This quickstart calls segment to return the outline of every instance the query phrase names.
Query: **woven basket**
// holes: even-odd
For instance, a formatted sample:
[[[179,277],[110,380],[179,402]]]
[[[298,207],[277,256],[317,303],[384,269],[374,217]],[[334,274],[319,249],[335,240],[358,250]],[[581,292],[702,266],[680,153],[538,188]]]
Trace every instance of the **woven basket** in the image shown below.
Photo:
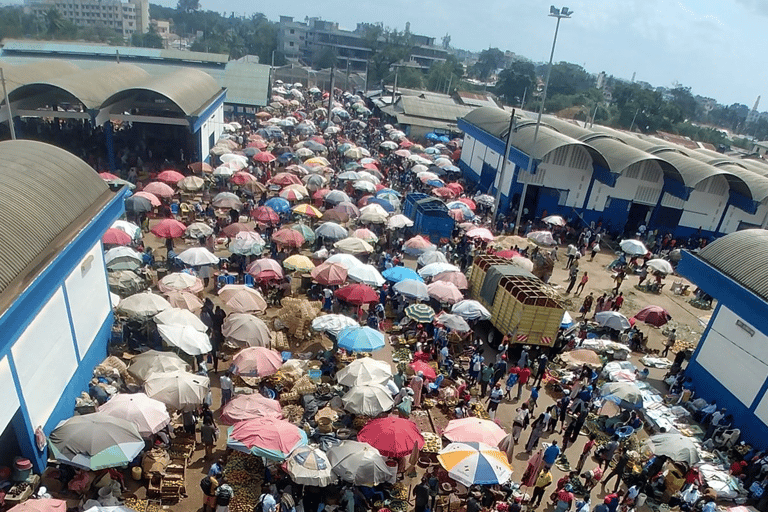
[[[292,391],[300,394],[301,395],[315,393],[317,386],[309,377],[305,375],[298,379],[294,384]]]
[[[295,403],[299,401],[300,397],[299,393],[294,391],[282,393],[279,399],[280,404],[283,405],[289,403]]]

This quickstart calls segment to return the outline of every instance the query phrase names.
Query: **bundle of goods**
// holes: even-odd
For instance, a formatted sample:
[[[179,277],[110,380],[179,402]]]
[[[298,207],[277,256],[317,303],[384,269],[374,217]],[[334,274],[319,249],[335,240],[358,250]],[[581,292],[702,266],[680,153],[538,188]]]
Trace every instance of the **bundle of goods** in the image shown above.
[[[290,297],[282,299],[282,307],[278,317],[283,324],[287,327],[289,335],[299,340],[307,339],[310,335],[311,331],[310,329],[312,320],[319,314],[321,307],[321,302],[311,302],[305,299],[291,298]]]
[[[427,453],[438,453],[442,448],[442,442],[441,438],[437,434],[430,432],[422,432],[422,436],[424,439],[424,447],[422,448],[422,452]]]

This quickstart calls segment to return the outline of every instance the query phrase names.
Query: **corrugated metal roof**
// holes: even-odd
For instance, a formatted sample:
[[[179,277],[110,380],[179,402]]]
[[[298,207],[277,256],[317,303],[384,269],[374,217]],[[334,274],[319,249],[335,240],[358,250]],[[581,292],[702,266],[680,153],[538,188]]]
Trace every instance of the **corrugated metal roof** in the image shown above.
[[[54,60],[45,60],[37,64],[32,64],[20,66],[15,66],[4,63],[0,63],[0,65],[3,69],[6,82],[6,89],[9,94],[20,86],[31,82],[42,81],[53,78],[66,76],[81,71],[79,67],[69,62]],[[4,102],[4,98],[0,98],[0,102]]]
[[[764,299],[768,301],[768,274],[764,270],[768,265],[768,231],[761,229],[749,229],[735,232],[718,239],[707,246],[699,252],[698,256],[720,271],[732,278]]]
[[[749,189],[751,197],[754,201],[761,202],[768,197],[768,178],[757,173],[750,169],[740,161],[715,152],[708,151],[707,153],[701,152],[697,150],[688,152],[688,157],[704,162],[717,168],[725,170],[741,179]],[[714,158],[711,153],[716,155]]]
[[[222,83],[227,89],[227,97],[226,102],[232,104],[262,106],[266,105],[268,100],[270,67],[262,64],[236,61],[230,61],[226,66]]]
[[[33,141],[18,140],[0,142],[0,219],[0,241],[0,294],[61,234],[67,230],[73,222],[90,208],[108,189],[107,185],[90,166],[72,154],[55,146]]]
[[[473,108],[468,106],[459,105],[454,102],[450,103],[441,102],[439,103],[413,96],[401,96],[400,101],[403,110],[406,115],[446,121],[455,123],[457,119],[464,116],[470,112]]]
[[[457,124],[445,121],[406,115],[402,113],[395,113],[398,123],[405,125],[418,126],[434,129],[441,129],[447,131],[451,131],[457,129]]]

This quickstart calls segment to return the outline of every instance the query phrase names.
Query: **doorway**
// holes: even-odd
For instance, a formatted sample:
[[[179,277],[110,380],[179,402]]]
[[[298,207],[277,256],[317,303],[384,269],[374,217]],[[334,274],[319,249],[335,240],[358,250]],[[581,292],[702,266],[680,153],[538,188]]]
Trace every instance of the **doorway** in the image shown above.
[[[639,226],[646,223],[652,206],[644,204],[636,203],[633,202],[630,207],[624,231],[625,235],[631,237],[635,235]]]

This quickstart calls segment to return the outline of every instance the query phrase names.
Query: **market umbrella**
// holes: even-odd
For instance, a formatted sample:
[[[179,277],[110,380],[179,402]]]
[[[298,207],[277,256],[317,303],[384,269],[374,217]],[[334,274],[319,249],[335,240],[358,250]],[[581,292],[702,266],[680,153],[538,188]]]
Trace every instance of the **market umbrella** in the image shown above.
[[[551,215],[542,219],[543,222],[554,226],[559,226],[561,227],[566,225],[566,221],[562,216],[556,215]]]
[[[116,220],[110,227],[115,228],[121,230],[125,232],[135,240],[139,240],[142,236],[142,232],[140,227],[130,222],[123,220]]]
[[[67,502],[63,500],[51,498],[44,499],[28,499],[13,506],[14,512],[67,512]],[[90,508],[87,512],[91,512]],[[102,174],[109,174],[107,173],[99,173]]]
[[[227,316],[222,326],[222,334],[225,338],[253,347],[267,347],[271,345],[271,334],[269,329],[264,321],[252,315],[244,313],[233,313]]]
[[[349,237],[334,243],[334,247],[338,250],[350,254],[369,254],[375,251],[374,250],[373,246],[361,239],[353,237]]]
[[[308,257],[298,254],[290,256],[283,261],[283,265],[286,269],[294,271],[298,271],[304,273],[309,272],[315,268],[314,264]]]
[[[348,213],[334,209],[329,209],[324,212],[322,216],[322,220],[327,222],[340,223],[344,223],[349,221],[350,217]],[[346,229],[344,236],[338,238],[343,238],[347,236]]]
[[[425,252],[430,251],[434,251],[437,247],[433,244],[426,238],[420,235],[416,235],[410,239],[405,242],[403,246],[406,253],[415,255],[419,255]]]
[[[137,293],[146,288],[146,284],[142,278],[134,272],[129,270],[120,270],[118,271],[112,271],[108,272],[108,284],[111,291],[121,296],[128,296]]]
[[[603,385],[600,389],[601,396],[605,399],[615,403],[624,408],[628,408],[637,409],[642,408],[643,404],[642,392],[634,382],[620,381],[618,382],[609,382]]]
[[[252,181],[256,180],[256,177],[248,172],[243,171],[239,171],[235,173],[230,179],[230,183],[240,186],[242,186]]]
[[[650,305],[643,308],[637,313],[634,316],[634,318],[656,327],[660,327],[666,324],[673,317],[663,308],[660,306]]]
[[[163,325],[189,326],[200,332],[204,333],[209,329],[200,319],[200,318],[189,310],[180,308],[173,307],[165,310],[155,315],[153,319],[156,324]]]
[[[184,290],[193,293],[200,293],[204,288],[202,280],[197,277],[185,272],[176,272],[164,276],[158,283],[158,289],[164,293],[169,293],[173,291],[180,291]]]
[[[499,442],[507,435],[505,431],[493,421],[477,418],[464,418],[450,421],[443,432],[444,436],[451,441],[456,442],[475,442],[484,443],[491,446],[498,446]]]
[[[355,441],[343,441],[340,445],[332,446],[327,452],[334,473],[342,480],[356,485],[375,486],[384,483],[396,483],[396,469],[389,466],[380,452],[368,444]]]
[[[319,316],[312,320],[311,327],[314,331],[323,332],[327,332],[337,337],[341,330],[347,327],[359,327],[359,323],[355,320],[347,316],[338,314],[328,314]]]
[[[182,223],[174,219],[164,219],[151,228],[151,232],[156,236],[162,238],[178,238],[184,235],[187,227]]]
[[[510,259],[512,264],[521,268],[529,272],[533,272],[534,268],[534,263],[530,259],[520,256],[514,256]]]
[[[151,193],[156,196],[164,198],[171,198],[174,194],[174,190],[168,185],[164,183],[160,182],[151,182],[142,188],[145,191]]]
[[[267,186],[260,182],[256,180],[251,180],[245,182],[242,186],[242,188],[252,193],[253,194],[258,195],[263,194],[267,192]]]
[[[231,370],[234,375],[240,375],[252,377],[265,377],[277,373],[283,362],[281,354],[278,352],[264,347],[256,346],[246,348],[241,350],[233,357]]]
[[[133,242],[133,238],[122,230],[115,228],[109,228],[102,237],[102,243],[106,245],[115,245],[124,246],[129,245]]]
[[[169,345],[177,348],[188,354],[193,356],[206,354],[212,351],[212,347],[209,337],[205,332],[201,332],[194,327],[190,326],[176,325],[168,325],[160,324],[156,326],[160,337]]]
[[[621,331],[628,329],[632,326],[626,316],[616,311],[603,311],[595,314],[595,319],[599,325]]]
[[[324,198],[324,200],[329,203],[335,205],[342,203],[349,203],[350,199],[347,194],[340,190],[331,190]]]
[[[182,371],[160,373],[153,373],[147,376],[144,385],[145,393],[151,398],[158,400],[171,407],[180,411],[191,411],[197,409],[203,402],[208,393],[210,385],[210,378]]]
[[[146,292],[138,293],[122,299],[118,305],[116,311],[130,317],[150,317],[159,313],[164,310],[172,307],[170,303],[160,295],[148,291]]]
[[[439,301],[439,302],[453,304],[464,299],[462,292],[453,283],[442,281],[435,281],[427,286],[430,297],[431,297]]]
[[[342,402],[346,410],[354,414],[362,415],[370,417],[375,417],[392,409],[394,402],[391,394],[388,389],[380,384],[371,383],[352,387],[342,398]]]
[[[202,301],[195,295],[187,291],[172,291],[166,294],[169,302],[173,308],[182,308],[194,312],[201,310],[203,305]]]
[[[651,436],[643,446],[656,455],[664,455],[677,462],[683,462],[691,466],[697,463],[701,460],[698,449],[693,439],[677,433],[664,433]]]
[[[286,213],[290,211],[290,203],[285,199],[281,197],[273,197],[265,202],[264,205],[271,208],[278,213]]]
[[[229,249],[232,253],[246,256],[253,255],[262,255],[266,243],[258,233],[250,231],[244,231],[238,233],[230,243],[229,245]]]
[[[72,417],[59,423],[48,437],[48,443],[52,456],[59,462],[92,471],[126,465],[144,450],[145,443],[135,425],[129,421],[100,413],[95,413]]]
[[[462,333],[469,332],[471,329],[468,323],[461,316],[445,313],[443,313],[435,317],[435,322],[448,328],[456,331]]]
[[[283,269],[277,261],[267,258],[263,258],[253,262],[247,267],[246,271],[255,278],[259,280],[274,280],[283,278]]]
[[[439,452],[437,458],[443,468],[447,471],[449,477],[465,486],[503,484],[509,481],[513,472],[505,453],[496,448],[485,443],[477,442],[461,442],[450,444]]]
[[[431,251],[426,251],[421,254],[418,259],[417,262],[419,266],[425,266],[432,263],[447,263],[446,255],[436,249]]]
[[[434,311],[429,305],[425,304],[413,304],[405,308],[405,313],[407,317],[417,322],[422,323],[426,323],[430,322],[434,319],[435,315]]]
[[[181,190],[189,192],[194,192],[198,191],[202,189],[205,183],[203,179],[197,176],[188,176],[175,184]]]
[[[350,254],[341,253],[337,253],[329,257],[324,261],[327,263],[335,263],[339,264],[343,266],[348,270],[354,267],[362,264],[362,262],[356,257]]]
[[[365,223],[367,222],[377,224],[384,224],[390,214],[380,205],[376,204],[371,204],[360,209],[360,221]]]
[[[551,232],[547,231],[533,231],[528,234],[527,237],[530,241],[532,241],[538,245],[545,246],[552,246],[557,245],[553,237]]]
[[[157,175],[156,179],[163,182],[173,185],[177,183],[185,178],[185,176],[179,172],[174,170],[164,170]]]
[[[213,234],[213,228],[207,224],[203,222],[195,222],[186,227],[185,236],[198,239],[202,237],[207,237]]]
[[[291,452],[285,463],[285,468],[292,480],[298,484],[325,487],[334,483],[338,480],[337,476],[333,473],[331,464],[326,454],[320,448],[307,446],[300,446]]]
[[[278,215],[273,209],[268,206],[260,206],[251,211],[251,217],[257,221],[263,224],[272,224],[276,225],[281,221]]]
[[[369,244],[373,244],[377,243],[379,239],[377,235],[368,229],[365,228],[361,228],[354,231],[352,235],[353,237],[361,239],[369,243]]]
[[[282,409],[279,402],[276,400],[269,399],[258,393],[244,394],[238,395],[227,403],[221,410],[220,423],[230,426],[242,421],[258,417],[273,416],[273,417],[282,418]]]
[[[489,311],[477,301],[468,299],[455,303],[452,308],[451,312],[460,316],[467,320],[488,320],[492,317]]]
[[[656,258],[658,259],[652,259],[647,262],[647,266],[653,270],[665,274],[670,274],[674,273],[674,269],[670,262],[666,260]]]
[[[479,238],[486,241],[493,241],[495,237],[487,228],[476,227],[466,232],[466,236],[470,238]]]
[[[188,364],[173,352],[149,350],[132,358],[126,371],[143,382],[153,373],[159,374],[187,370]]]
[[[145,393],[118,393],[105,403],[99,407],[99,413],[126,420],[135,425],[141,435],[146,438],[157,432],[170,423],[171,418],[167,411],[165,404],[157,400],[150,398]]]
[[[391,416],[385,418],[375,419],[366,424],[358,433],[357,440],[369,444],[375,448],[384,456],[396,458],[402,457],[413,452],[416,446],[420,451],[424,445],[424,439],[419,429],[414,422],[403,418]]]
[[[360,211],[358,207],[350,201],[343,201],[334,206],[333,210],[341,212],[347,214],[350,219],[355,219],[360,217]],[[332,193],[327,194],[331,195]]]
[[[444,281],[452,283],[460,290],[464,290],[468,289],[468,282],[465,275],[459,271],[448,271],[437,274],[433,277],[433,281]]]
[[[432,277],[438,274],[445,272],[460,272],[460,269],[454,265],[447,263],[441,263],[437,262],[435,263],[431,263],[423,267],[417,271],[420,276],[425,277]]]
[[[143,265],[143,259],[141,254],[133,249],[123,246],[118,246],[106,251],[104,256],[107,268],[110,270],[135,270],[139,268]]]
[[[305,239],[301,233],[289,228],[283,228],[276,232],[272,236],[272,241],[280,245],[297,248],[301,247],[305,243]]]
[[[411,368],[416,374],[421,373],[425,379],[430,380],[435,380],[437,376],[436,371],[428,364],[423,361],[415,361],[409,364]]]
[[[253,228],[247,224],[239,222],[235,222],[228,225],[221,230],[223,234],[230,238],[236,237],[238,233],[245,232],[254,232]]]
[[[388,219],[387,223],[387,227],[391,229],[398,229],[406,227],[410,227],[414,225],[413,221],[404,215],[402,214],[396,214]]]
[[[369,286],[365,284],[358,283],[345,286],[335,291],[334,294],[340,299],[351,304],[360,305],[366,303],[378,302],[379,298],[379,294]]]
[[[360,327],[354,326],[342,329],[337,336],[338,346],[350,352],[372,352],[383,348],[385,342],[384,333],[366,326]]]
[[[242,208],[242,203],[237,195],[229,192],[219,192],[211,201],[211,205],[216,208],[232,209],[239,210]]]
[[[603,364],[598,354],[592,350],[586,349],[576,349],[571,351],[565,352],[560,356],[561,360],[566,364],[568,368],[580,368],[586,365],[594,369],[598,370],[602,368]]]
[[[341,264],[325,262],[311,270],[311,276],[318,283],[326,285],[342,285],[346,280],[348,272],[347,268]]]
[[[370,357],[366,357],[357,359],[336,373],[337,382],[342,385],[350,387],[372,383],[385,384],[392,376],[392,372],[390,364],[384,361],[376,360]]]
[[[183,251],[177,256],[180,260],[188,265],[192,266],[219,265],[219,258],[205,247],[193,247]]]
[[[398,283],[407,279],[423,282],[423,280],[414,270],[407,267],[398,265],[385,270],[380,274],[388,281]]]
[[[410,279],[405,279],[396,283],[395,283],[393,287],[396,292],[406,297],[413,298],[419,300],[429,300],[429,294],[427,285],[420,280]]]
[[[325,222],[317,227],[315,231],[316,236],[325,238],[329,240],[340,240],[345,239],[348,235],[347,229],[333,222]]]
[[[648,251],[644,244],[640,241],[635,239],[628,239],[620,242],[620,248],[626,253],[632,256],[637,256],[646,254]]]
[[[307,444],[307,437],[304,431],[291,423],[274,417],[259,417],[239,422],[228,430],[227,447],[239,451],[247,453],[273,461],[284,461],[294,449]]]
[[[350,282],[354,282],[363,283],[375,287],[381,287],[385,282],[385,280],[375,267],[369,264],[365,264],[349,268],[347,276]]]
[[[322,217],[323,213],[319,210],[313,206],[308,204],[302,204],[293,208],[293,211],[298,214],[306,216],[312,218],[318,218]]]

